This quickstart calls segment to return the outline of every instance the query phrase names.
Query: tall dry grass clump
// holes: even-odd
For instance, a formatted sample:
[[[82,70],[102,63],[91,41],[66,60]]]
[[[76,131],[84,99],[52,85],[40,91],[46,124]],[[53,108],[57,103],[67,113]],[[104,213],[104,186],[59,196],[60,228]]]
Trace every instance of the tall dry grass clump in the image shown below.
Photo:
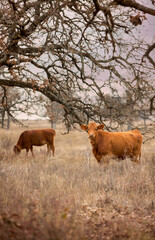
[[[47,158],[45,154],[47,147],[35,148],[36,157],[33,160],[30,154],[27,158],[23,152],[18,156],[14,156],[12,152],[12,148],[19,136],[18,132],[14,133],[2,133],[0,145],[0,169],[0,239],[80,239],[153,239],[155,231],[154,216],[155,218],[155,190],[154,186],[155,182],[154,176],[155,172],[153,168],[155,159],[151,154],[147,156],[143,154],[142,161],[139,165],[132,162],[128,159],[122,162],[110,161],[110,163],[105,165],[99,165],[95,160],[91,153],[91,147],[85,134],[77,131],[73,131],[69,134],[64,136],[57,130],[56,143],[56,157]],[[7,141],[8,143],[7,147],[4,146]],[[154,143],[152,145],[154,149]]]

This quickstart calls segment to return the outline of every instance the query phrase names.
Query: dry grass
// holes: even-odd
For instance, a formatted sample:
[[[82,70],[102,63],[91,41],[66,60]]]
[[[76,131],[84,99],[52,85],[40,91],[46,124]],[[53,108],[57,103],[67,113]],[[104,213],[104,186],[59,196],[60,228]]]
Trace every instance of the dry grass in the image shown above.
[[[45,154],[47,147],[35,148],[36,158],[32,160],[31,155],[26,159],[24,149],[20,156],[15,157],[12,152],[12,147],[16,142],[22,129],[12,128],[12,130],[6,131],[1,130],[0,137],[0,239],[39,239],[44,240],[48,239],[53,240],[68,239],[93,239],[97,240],[104,239],[137,239],[150,240],[155,237],[155,190],[154,186],[155,182],[155,171],[154,167],[155,161],[153,154],[155,144],[154,140],[143,147],[142,163],[138,165],[128,160],[120,162],[110,161],[110,164],[98,165],[91,153],[91,148],[87,136],[84,132],[73,131],[67,135],[62,135],[63,129],[61,128],[57,129],[56,144],[56,157],[47,158]],[[49,127],[45,123],[43,127],[40,124],[38,128]]]

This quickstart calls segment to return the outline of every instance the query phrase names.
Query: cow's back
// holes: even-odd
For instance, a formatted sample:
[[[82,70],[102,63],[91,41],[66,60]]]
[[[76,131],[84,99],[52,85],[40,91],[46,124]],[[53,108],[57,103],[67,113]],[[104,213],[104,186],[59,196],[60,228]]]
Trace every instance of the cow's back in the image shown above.
[[[41,146],[47,143],[52,143],[55,135],[55,131],[52,129],[40,129],[42,130],[38,129],[40,130],[32,130],[28,131],[28,137],[30,144],[38,146]]]
[[[98,144],[97,150],[100,155],[114,155],[118,157],[123,158],[125,154],[126,155],[129,156],[136,155],[141,151],[142,137],[141,133],[137,130],[135,130],[127,132],[113,132],[115,133],[109,132],[104,132],[100,130],[98,131],[98,135],[97,146]]]

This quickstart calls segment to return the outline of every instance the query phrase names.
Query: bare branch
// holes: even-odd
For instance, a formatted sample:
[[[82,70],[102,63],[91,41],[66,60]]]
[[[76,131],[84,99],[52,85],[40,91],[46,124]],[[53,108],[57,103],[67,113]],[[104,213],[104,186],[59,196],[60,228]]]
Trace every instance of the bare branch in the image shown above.
[[[147,57],[150,62],[154,67],[155,69],[155,63],[153,59],[151,58],[149,54],[152,52],[155,47],[155,43],[154,43],[150,46],[149,46],[143,57],[144,60],[144,57]]]
[[[151,8],[148,8],[148,7],[138,3],[134,0],[115,0],[113,1],[119,5],[127,7],[130,7],[143,12],[146,13],[150,14],[151,15],[155,16],[155,10]]]

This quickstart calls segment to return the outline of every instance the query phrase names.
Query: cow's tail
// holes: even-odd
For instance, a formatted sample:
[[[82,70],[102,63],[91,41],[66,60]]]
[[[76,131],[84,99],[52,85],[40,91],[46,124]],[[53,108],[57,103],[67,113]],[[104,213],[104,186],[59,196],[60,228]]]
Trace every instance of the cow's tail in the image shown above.
[[[53,135],[55,138],[56,133],[54,129],[53,130]]]

